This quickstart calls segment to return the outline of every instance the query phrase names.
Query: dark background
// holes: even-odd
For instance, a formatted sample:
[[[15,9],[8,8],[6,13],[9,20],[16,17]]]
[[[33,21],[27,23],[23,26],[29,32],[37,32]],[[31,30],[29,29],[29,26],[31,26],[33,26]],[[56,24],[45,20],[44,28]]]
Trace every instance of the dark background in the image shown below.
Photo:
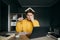
[[[33,33],[32,35],[38,36],[37,37],[39,37],[39,35],[41,36],[45,36],[48,32],[50,27],[52,27],[52,31],[55,31],[53,30],[54,28],[60,29],[60,1],[59,1],[56,3],[54,5],[46,7],[44,5],[43,7],[41,6],[41,7],[38,7],[38,6],[37,7],[32,7],[36,11],[35,18],[38,19],[39,22],[41,26],[39,28],[34,28]],[[27,9],[28,7],[23,7],[19,4],[19,2],[16,0],[15,1],[8,1],[8,0],[5,1],[5,0],[0,1],[0,32],[7,32],[8,30],[7,28],[8,28],[8,4],[10,4],[11,5],[11,10],[10,11],[11,11],[11,13],[24,13],[25,9]],[[34,36],[31,36],[34,37]],[[38,34],[40,34],[38,35]]]

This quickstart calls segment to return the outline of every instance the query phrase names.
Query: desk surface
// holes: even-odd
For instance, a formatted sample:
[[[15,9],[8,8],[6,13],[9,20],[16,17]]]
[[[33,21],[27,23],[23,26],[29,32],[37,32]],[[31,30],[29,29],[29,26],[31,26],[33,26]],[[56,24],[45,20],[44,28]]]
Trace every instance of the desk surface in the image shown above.
[[[13,37],[8,40],[29,40],[29,38],[25,35],[19,35],[21,36],[17,39],[14,37]]]
[[[25,35],[20,35],[20,36],[19,40],[29,40],[29,38]]]

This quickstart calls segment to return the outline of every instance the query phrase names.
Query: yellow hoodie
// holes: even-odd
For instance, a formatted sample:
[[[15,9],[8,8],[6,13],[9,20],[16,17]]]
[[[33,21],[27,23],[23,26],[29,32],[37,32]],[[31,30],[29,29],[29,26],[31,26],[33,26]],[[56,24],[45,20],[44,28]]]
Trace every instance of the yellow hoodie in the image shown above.
[[[16,24],[16,32],[27,32],[32,33],[33,29],[33,27],[39,27],[40,26],[38,21],[36,20],[35,20],[32,22],[26,19],[22,20],[24,21],[18,21]]]

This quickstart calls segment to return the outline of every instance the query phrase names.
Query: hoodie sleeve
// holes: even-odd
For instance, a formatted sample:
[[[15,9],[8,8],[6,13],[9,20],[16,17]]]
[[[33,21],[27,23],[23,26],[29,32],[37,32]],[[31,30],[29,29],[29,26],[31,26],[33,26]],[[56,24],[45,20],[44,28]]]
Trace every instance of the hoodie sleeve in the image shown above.
[[[40,27],[39,22],[36,20],[35,20],[32,22],[34,27]]]

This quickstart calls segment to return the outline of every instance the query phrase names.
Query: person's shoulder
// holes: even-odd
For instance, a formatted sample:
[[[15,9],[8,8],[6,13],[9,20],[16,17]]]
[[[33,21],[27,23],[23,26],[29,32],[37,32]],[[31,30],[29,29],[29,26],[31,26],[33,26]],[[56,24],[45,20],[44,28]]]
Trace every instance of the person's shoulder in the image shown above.
[[[34,21],[39,21],[36,19],[34,19]]]
[[[23,21],[18,21],[15,23],[21,23]]]
[[[20,23],[18,20],[16,23]]]
[[[22,20],[25,21],[27,21],[27,19]]]

